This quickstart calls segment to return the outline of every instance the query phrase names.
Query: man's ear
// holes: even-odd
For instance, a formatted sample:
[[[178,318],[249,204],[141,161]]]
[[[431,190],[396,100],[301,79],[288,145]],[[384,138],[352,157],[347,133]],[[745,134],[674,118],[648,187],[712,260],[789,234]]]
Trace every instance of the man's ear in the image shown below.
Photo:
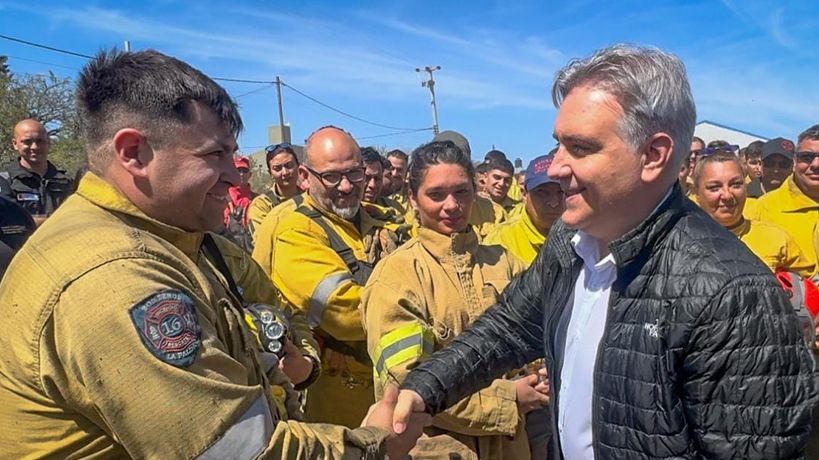
[[[673,163],[673,154],[674,142],[670,135],[663,133],[656,133],[647,142],[643,152],[643,160],[641,177],[644,182],[656,182]],[[680,171],[675,169],[674,174],[677,175]]]
[[[145,178],[147,174],[148,161],[152,158],[153,154],[145,136],[141,131],[131,128],[125,128],[118,131],[113,138],[113,146],[115,154],[115,161],[124,169],[129,172],[132,176],[137,177]]]

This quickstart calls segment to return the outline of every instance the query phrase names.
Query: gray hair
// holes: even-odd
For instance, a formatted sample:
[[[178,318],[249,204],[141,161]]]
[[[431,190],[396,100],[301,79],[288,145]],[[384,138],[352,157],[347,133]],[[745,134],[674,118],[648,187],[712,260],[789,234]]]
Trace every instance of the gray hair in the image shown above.
[[[674,141],[673,158],[676,172],[688,155],[696,121],[696,111],[684,64],[678,57],[655,48],[640,47],[623,43],[597,51],[590,58],[573,60],[566,66],[557,72],[552,91],[553,102],[557,108],[575,87],[589,86],[603,90],[617,99],[625,115],[620,125],[621,133],[635,149],[642,148],[651,136],[659,132],[667,133]]]

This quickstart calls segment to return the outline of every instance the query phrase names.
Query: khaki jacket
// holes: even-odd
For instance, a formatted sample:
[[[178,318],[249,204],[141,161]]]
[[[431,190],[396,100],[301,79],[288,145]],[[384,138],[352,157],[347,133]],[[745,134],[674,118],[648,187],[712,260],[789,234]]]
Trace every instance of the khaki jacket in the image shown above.
[[[238,302],[226,287],[226,280],[201,250],[204,234],[183,231],[148,218],[111,185],[89,172],[73,195],[20,250],[0,287],[0,396],[0,458],[46,457],[63,458],[192,458],[198,456],[218,458],[380,458],[386,433],[372,429],[354,430],[299,422],[298,402],[286,376],[274,367],[267,377]],[[213,235],[228,267],[248,302],[275,302],[274,288],[261,270],[231,242]],[[280,411],[271,391],[271,383],[286,391],[288,412]],[[301,321],[296,335],[315,346]]]
[[[420,228],[418,235],[383,260],[376,268],[364,291],[361,306],[367,332],[368,348],[374,364],[374,377],[377,399],[381,396],[386,385],[392,382],[402,382],[411,369],[433,352],[444,347],[456,336],[468,327],[490,306],[494,304],[513,276],[524,270],[523,264],[500,247],[479,245],[475,231],[449,236],[443,235],[426,228]],[[450,452],[459,456],[454,458],[476,458],[479,451],[481,459],[529,459],[528,442],[521,416],[518,411],[514,381],[497,379],[487,388],[463,400],[433,419],[433,425],[412,452],[414,458],[449,458]]]

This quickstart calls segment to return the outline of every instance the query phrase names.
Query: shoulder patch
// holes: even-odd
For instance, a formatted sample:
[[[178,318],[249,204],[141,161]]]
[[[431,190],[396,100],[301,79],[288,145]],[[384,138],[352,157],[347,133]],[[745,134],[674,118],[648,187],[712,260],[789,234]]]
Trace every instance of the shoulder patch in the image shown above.
[[[178,290],[166,290],[153,294],[130,309],[130,315],[143,343],[152,354],[161,360],[176,367],[184,368],[190,366],[194,361],[201,345],[201,330],[196,313],[194,303],[190,296]]]

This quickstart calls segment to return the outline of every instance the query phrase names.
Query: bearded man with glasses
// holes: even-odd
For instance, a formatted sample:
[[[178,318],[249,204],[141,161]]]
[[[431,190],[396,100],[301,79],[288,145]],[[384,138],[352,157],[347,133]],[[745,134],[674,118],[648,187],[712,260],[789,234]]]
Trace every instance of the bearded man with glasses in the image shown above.
[[[793,236],[803,252],[815,265],[819,259],[814,244],[813,237],[819,218],[819,123],[802,132],[799,136],[791,165],[783,165],[792,168],[792,173],[778,189],[767,193],[759,200],[755,216],[760,220],[766,220],[777,224],[784,228]],[[815,284],[819,284],[819,274],[814,273],[813,280]],[[765,156],[765,147],[763,147],[763,167],[769,158]]]
[[[358,426],[374,399],[372,368],[366,345],[366,338],[358,308],[361,292],[376,262],[400,242],[395,232],[397,225],[375,219],[362,204],[365,187],[366,172],[359,146],[350,134],[339,128],[330,126],[319,129],[308,138],[305,147],[305,162],[298,167],[299,181],[307,190],[303,203],[278,223],[272,233],[272,252],[265,257],[254,251],[254,258],[270,261],[272,278],[284,297],[307,314],[309,323],[322,346],[322,375],[309,391],[305,412],[308,420],[345,425],[349,427]]]

